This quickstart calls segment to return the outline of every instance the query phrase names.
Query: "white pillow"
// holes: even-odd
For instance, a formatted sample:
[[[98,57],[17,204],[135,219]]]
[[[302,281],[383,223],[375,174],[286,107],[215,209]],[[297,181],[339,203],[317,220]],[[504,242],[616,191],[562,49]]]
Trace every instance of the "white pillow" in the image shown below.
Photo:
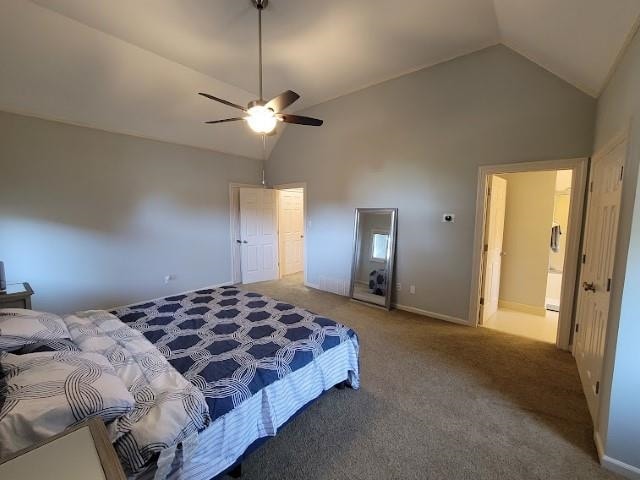
[[[129,413],[134,407],[135,401],[106,358],[99,353],[65,352],[45,352],[17,355],[4,352],[0,353],[0,458],[61,432],[79,422],[92,417],[99,417],[108,422]]]
[[[55,314],[30,310],[14,308],[5,308],[0,310],[0,350],[9,351],[15,350],[27,345],[49,340],[69,339],[71,338],[65,323],[60,317]]]

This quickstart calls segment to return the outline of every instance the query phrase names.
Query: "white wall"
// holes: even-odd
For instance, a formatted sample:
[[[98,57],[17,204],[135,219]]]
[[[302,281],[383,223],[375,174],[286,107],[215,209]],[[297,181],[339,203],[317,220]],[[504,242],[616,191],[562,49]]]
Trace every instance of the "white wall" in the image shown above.
[[[319,128],[288,126],[267,162],[267,179],[272,184],[306,181],[308,197],[308,280],[317,285],[323,277],[349,281],[352,249],[354,207],[398,207],[397,280],[404,285],[416,285],[415,296],[403,289],[397,296],[398,303],[463,319],[468,316],[477,176],[480,165],[589,156],[591,152],[595,100],[505,47],[496,46],[356,92],[308,109],[303,113],[325,119],[325,124]],[[444,212],[456,213],[456,224],[441,223]]]
[[[503,251],[507,253],[502,259],[500,291],[500,301],[533,307],[544,314],[549,263],[551,226],[553,221],[556,176],[556,171],[543,171],[500,175],[507,180],[507,197],[503,244]]]
[[[36,293],[33,299],[33,308],[61,312],[120,305],[230,280],[229,199],[228,182],[258,183],[261,162],[229,155],[0,112],[0,260],[4,260],[8,280],[30,282]],[[176,274],[176,280],[164,285],[166,274]]]
[[[640,310],[640,199],[636,194],[639,187],[638,167],[640,159],[640,35],[636,34],[611,80],[598,102],[595,142],[595,150],[601,148],[617,134],[628,128],[630,133],[630,148],[625,170],[618,242],[613,281],[604,370],[612,373],[612,377],[603,376],[598,430],[607,456],[640,470],[640,381],[640,324],[638,317]]]

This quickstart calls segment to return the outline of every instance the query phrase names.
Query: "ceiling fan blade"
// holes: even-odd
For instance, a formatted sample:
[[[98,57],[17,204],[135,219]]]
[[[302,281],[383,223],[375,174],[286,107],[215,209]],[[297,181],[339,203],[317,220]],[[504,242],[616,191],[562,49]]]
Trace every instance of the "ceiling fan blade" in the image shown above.
[[[205,93],[200,92],[199,95],[203,96],[210,99],[221,103],[234,108],[239,109],[246,112],[246,108],[228,101]]]
[[[323,120],[318,119],[310,117],[296,115],[286,114],[277,114],[277,117],[286,123],[306,125],[313,126],[320,126],[323,124]]]
[[[229,118],[220,120],[208,121],[207,121],[203,123],[209,124],[213,124],[230,122],[242,120],[244,120],[244,117],[235,117],[233,118]]]
[[[267,102],[266,107],[271,108],[274,112],[279,113],[295,102],[296,100],[300,98],[300,95],[290,90],[287,90],[274,98]]]

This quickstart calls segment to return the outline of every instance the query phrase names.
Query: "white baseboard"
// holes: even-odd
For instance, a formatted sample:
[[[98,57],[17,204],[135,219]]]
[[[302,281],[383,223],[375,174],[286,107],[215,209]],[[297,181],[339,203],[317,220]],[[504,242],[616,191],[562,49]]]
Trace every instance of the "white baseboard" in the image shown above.
[[[463,325],[468,326],[470,325],[468,321],[464,319],[444,314],[433,312],[428,311],[414,307],[409,306],[400,304],[393,304],[393,307],[397,308],[397,309],[413,313],[432,318],[446,321]]]
[[[525,304],[503,300],[499,300],[498,304],[499,308],[503,308],[518,311],[535,315],[540,316],[545,316],[546,310],[544,306],[538,306]]]
[[[470,325],[468,321],[464,319],[444,314],[428,311],[414,307],[409,306],[395,303],[391,307],[401,310],[417,314],[435,319],[441,320],[463,325],[468,326]],[[323,291],[328,291],[323,289],[318,285],[307,282],[303,284],[308,287]],[[337,294],[334,292],[327,292],[332,293]]]
[[[604,453],[604,446],[598,432],[594,432],[594,439],[601,466],[606,469],[632,480],[640,480],[640,468],[628,464],[619,460],[610,457]]]
[[[186,294],[189,294],[196,291],[201,290],[219,288],[225,286],[229,286],[233,285],[233,281],[229,281],[218,284],[206,286],[189,290],[176,293],[168,293],[160,297],[155,298],[151,299],[146,299],[135,302],[125,305],[117,306],[103,309],[109,311],[141,304],[143,303],[156,301],[161,300],[167,297]]]

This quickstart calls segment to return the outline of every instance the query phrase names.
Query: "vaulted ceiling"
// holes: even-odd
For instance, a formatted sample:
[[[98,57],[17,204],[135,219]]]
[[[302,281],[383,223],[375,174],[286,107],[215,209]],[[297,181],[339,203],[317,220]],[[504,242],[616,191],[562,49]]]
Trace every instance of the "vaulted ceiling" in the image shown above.
[[[262,156],[260,139],[239,124],[208,126],[201,121],[232,116],[236,111],[194,95],[201,90],[243,104],[257,97],[257,15],[249,0],[2,0],[0,20],[0,109],[257,158]],[[294,111],[355,91],[363,87],[502,42],[590,95],[597,97],[640,14],[640,0],[389,0],[272,0],[263,16],[264,31],[265,91],[267,98],[290,88],[303,95]]]

